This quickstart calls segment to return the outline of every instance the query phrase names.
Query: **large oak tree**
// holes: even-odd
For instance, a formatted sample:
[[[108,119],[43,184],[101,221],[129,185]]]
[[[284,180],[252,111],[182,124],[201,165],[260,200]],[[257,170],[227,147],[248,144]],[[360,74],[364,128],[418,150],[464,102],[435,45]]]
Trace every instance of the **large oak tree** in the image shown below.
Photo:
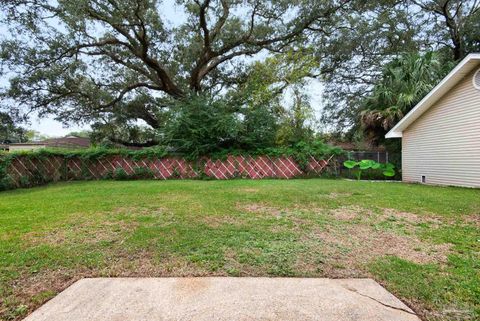
[[[173,107],[173,102],[188,98],[191,94],[207,93],[222,96],[246,83],[252,64],[272,53],[294,52],[303,48],[316,35],[327,35],[337,27],[349,0],[277,0],[273,1],[257,0],[178,0],[175,5],[178,11],[178,17],[167,17],[164,11],[173,4],[154,0],[59,0],[55,1],[33,0],[11,0],[2,2],[4,28],[8,25],[9,35],[2,43],[2,65],[6,75],[10,77],[10,83],[2,94],[10,108],[37,112],[41,115],[53,114],[61,121],[91,121],[118,115],[123,119],[142,120],[154,129],[164,126],[163,111]],[[277,78],[270,82],[288,82],[288,79]],[[304,77],[316,72],[312,69],[304,71]]]

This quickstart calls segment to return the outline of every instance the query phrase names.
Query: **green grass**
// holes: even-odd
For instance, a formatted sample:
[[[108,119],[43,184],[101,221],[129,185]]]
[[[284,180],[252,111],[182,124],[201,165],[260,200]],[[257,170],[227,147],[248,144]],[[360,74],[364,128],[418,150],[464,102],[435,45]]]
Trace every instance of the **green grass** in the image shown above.
[[[480,190],[436,187],[395,183],[378,183],[312,179],[296,180],[166,181],[134,181],[122,182],[106,181],[65,183],[30,189],[0,192],[0,319],[5,320],[19,319],[77,279],[86,276],[179,276],[194,275],[344,277],[372,277],[416,310],[426,320],[471,320],[480,318]]]

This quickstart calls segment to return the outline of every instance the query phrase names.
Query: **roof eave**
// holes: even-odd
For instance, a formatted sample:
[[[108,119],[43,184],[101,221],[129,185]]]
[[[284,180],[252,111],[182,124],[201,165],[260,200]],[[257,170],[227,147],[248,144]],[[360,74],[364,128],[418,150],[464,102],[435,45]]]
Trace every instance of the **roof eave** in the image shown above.
[[[385,138],[389,139],[390,138],[401,138],[403,135],[404,134],[400,131],[389,131],[385,136]]]

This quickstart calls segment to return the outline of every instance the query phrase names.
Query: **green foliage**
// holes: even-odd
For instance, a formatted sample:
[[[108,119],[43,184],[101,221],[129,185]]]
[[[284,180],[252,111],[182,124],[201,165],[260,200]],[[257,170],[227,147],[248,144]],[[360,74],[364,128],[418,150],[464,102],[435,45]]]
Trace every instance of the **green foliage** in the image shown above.
[[[250,151],[238,149],[227,149],[207,155],[213,159],[224,159],[229,155],[259,156],[264,155],[274,157],[284,156],[293,158],[302,167],[306,166],[311,156],[317,159],[323,159],[335,156],[343,155],[344,151],[340,148],[329,145],[320,140],[315,140],[311,142],[300,142],[292,146],[282,146],[278,147],[262,148]]]
[[[177,102],[175,109],[165,130],[165,141],[167,145],[171,146],[178,152],[196,157],[218,151],[220,149],[233,147],[237,139],[238,134],[240,130],[240,124],[231,111],[229,106],[222,100],[214,100],[206,96],[194,95],[188,99]]]
[[[433,52],[429,52],[423,55],[416,53],[403,55],[389,63],[383,68],[381,77],[374,87],[372,94],[364,99],[363,104],[363,111],[361,112],[360,121],[363,131],[368,140],[378,144],[384,141],[384,135],[430,91],[451,68],[451,64],[442,64],[439,55]]]
[[[26,138],[25,142],[30,141],[42,141],[50,138],[52,138],[47,135],[40,133],[39,131],[30,129],[31,130],[27,130],[25,135],[26,137]]]
[[[0,191],[5,190],[12,188],[13,184],[12,186],[13,183],[9,177],[0,173]]]
[[[12,117],[8,114],[0,111],[0,144],[12,142],[25,142],[27,139],[27,131],[23,128],[17,125]]]
[[[166,127],[163,141],[175,151],[186,155],[190,158],[196,158],[202,155],[206,155],[227,153],[233,150],[240,150],[246,153],[258,153],[265,150],[278,148],[283,151],[288,150],[288,147],[308,139],[313,140],[313,131],[305,124],[306,118],[302,109],[306,109],[305,102],[299,102],[300,107],[293,111],[294,116],[276,115],[272,105],[267,103],[263,105],[258,101],[250,102],[244,107],[234,107],[233,102],[223,99],[214,99],[205,95],[195,95],[188,99],[177,103],[171,116],[171,121]],[[294,131],[279,144],[276,143],[279,127],[287,127],[292,124]]]
[[[358,167],[356,174],[357,180],[361,180],[362,173],[368,170],[377,170],[381,171],[383,175],[387,177],[391,177],[395,176],[395,166],[390,163],[379,163],[373,160],[360,160],[362,161],[347,160],[343,164],[346,168],[350,169],[354,169]]]
[[[92,131],[88,130],[81,130],[79,131],[74,131],[70,132],[65,136],[74,136],[84,138],[90,138]]]
[[[130,178],[130,177],[127,173],[123,168],[116,168],[113,172],[113,179],[118,180],[126,180]]]
[[[310,104],[310,97],[299,85],[293,87],[292,93],[293,97],[292,106],[289,108],[285,108],[282,112],[276,138],[279,145],[289,145],[304,141],[311,141],[314,137],[314,131],[311,124],[315,121],[314,114],[312,107]]]
[[[154,174],[152,170],[150,168],[140,167],[135,167],[133,168],[134,172],[131,176],[132,179],[149,179],[154,178]]]
[[[88,134],[94,144],[106,148],[115,148],[120,144],[127,145],[142,146],[159,145],[158,131],[147,126],[137,124],[119,115],[112,115],[104,120],[95,122],[91,124],[92,132],[80,133],[82,135],[86,135]]]
[[[0,151],[0,191],[5,190],[11,188],[12,184],[11,179],[9,178],[7,170],[8,170],[8,166],[9,166],[12,159],[8,153]]]
[[[165,129],[181,110],[175,110],[176,102],[184,101],[192,95],[208,95],[216,100],[226,99],[232,108],[204,120],[220,119],[219,125],[240,120],[241,126],[231,128],[202,127],[199,133],[187,133],[199,140],[209,132],[216,133],[221,145],[245,149],[272,146],[272,135],[275,131],[276,143],[287,145],[310,139],[310,126],[297,126],[308,114],[308,107],[302,111],[299,104],[290,110],[282,106],[283,93],[295,86],[304,87],[310,78],[321,79],[326,108],[325,116],[329,126],[359,129],[359,111],[366,111],[362,118],[368,135],[377,138],[403,115],[438,78],[435,69],[448,69],[449,62],[461,60],[467,53],[479,50],[479,3],[475,1],[395,1],[387,0],[365,1],[228,1],[209,1],[203,5],[196,1],[177,1],[176,5],[186,16],[170,25],[161,1],[112,0],[86,1],[53,1],[47,5],[40,1],[17,0],[0,2],[3,14],[0,21],[5,30],[0,53],[2,67],[9,76],[2,89],[2,109],[15,111],[24,115],[34,110],[43,115],[52,114],[63,122],[89,122],[95,127],[93,138],[97,143],[119,142],[147,145],[158,143],[164,144]],[[396,62],[401,54],[421,57],[426,48],[434,48],[442,59],[416,59],[399,73]],[[178,137],[180,146],[193,152],[195,143],[183,144],[184,137]],[[218,147],[207,145],[196,152],[212,151]],[[431,61],[432,72],[423,72]],[[228,142],[233,134],[237,145]],[[373,96],[368,97],[376,83]]]
[[[239,133],[237,141],[238,141],[237,145],[246,150],[254,150],[267,147],[274,146],[279,125],[275,113],[270,106],[266,105],[261,106],[247,107],[242,110],[243,118],[240,127],[241,129]]]
[[[161,147],[155,147],[153,148],[147,148],[139,150],[117,149],[97,148],[93,148],[81,150],[41,149],[30,151],[21,151],[9,153],[0,153],[0,190],[5,190],[13,188],[11,179],[7,174],[8,168],[12,160],[18,157],[26,158],[31,160],[38,159],[43,159],[56,156],[66,159],[75,158],[79,158],[83,160],[92,160],[99,159],[110,156],[121,156],[135,160],[146,159],[161,158],[168,155],[166,149]],[[32,172],[33,175],[25,176],[20,178],[20,183],[21,187],[29,187],[41,185],[51,182],[52,178],[40,170]],[[91,179],[88,169],[85,164],[81,167],[82,177],[85,179]],[[146,172],[139,172],[132,178],[150,177],[150,174]],[[104,178],[114,178],[116,173],[110,173]]]
[[[308,163],[311,157],[318,159],[326,159],[332,156],[336,156],[343,155],[344,151],[340,148],[331,146],[326,144],[319,140],[315,140],[311,142],[300,142],[294,145],[291,155],[299,164],[303,170]]]
[[[159,146],[157,147],[147,148],[136,150],[124,149],[120,148],[112,149],[97,147],[86,149],[69,150],[67,149],[48,149],[48,148],[31,151],[21,151],[1,154],[4,157],[0,157],[0,162],[6,162],[17,157],[22,157],[34,159],[37,158],[43,158],[55,156],[59,156],[67,158],[97,159],[109,156],[114,156],[119,155],[137,160],[147,158],[162,158],[168,154],[165,148]]]
[[[233,149],[235,148],[218,150],[212,149],[212,153],[200,154],[198,149],[194,149],[188,153],[179,153],[178,151],[168,152],[166,148],[161,147],[149,148],[138,150],[119,149],[93,148],[82,150],[42,149],[31,151],[23,151],[12,153],[0,153],[0,190],[5,190],[14,187],[11,180],[7,174],[7,170],[12,160],[18,157],[24,158],[32,160],[53,157],[60,157],[66,160],[74,158],[89,161],[93,161],[107,157],[120,156],[134,160],[153,159],[176,156],[180,156],[190,160],[198,160],[202,156],[207,156],[214,160],[217,159],[224,159],[229,155],[259,156],[264,155],[275,157],[284,156],[293,158],[299,165],[304,170],[312,156],[317,159],[325,159],[344,154],[342,149],[328,145],[319,140],[315,140],[310,142],[300,142],[290,147],[286,146],[279,147],[261,148],[253,150]],[[137,179],[149,179],[154,177],[154,173],[149,168],[135,167],[132,174],[129,174],[120,168],[106,174],[102,179],[114,179],[118,180]],[[29,187],[41,185],[51,182],[53,178],[50,177],[41,170],[37,170],[31,175],[20,178],[20,187]],[[93,178],[88,168],[88,162],[82,162],[80,170],[82,179],[88,180]],[[177,178],[181,176],[175,169],[172,177]],[[203,168],[201,160],[197,162],[198,170]],[[200,173],[200,178],[207,178],[204,173]],[[62,179],[66,179],[66,176],[62,174]]]
[[[45,173],[38,169],[30,171],[31,175],[24,175],[20,177],[19,182],[20,187],[24,188],[28,188],[47,184],[53,180],[51,177],[50,177]],[[12,187],[12,183],[9,179],[3,187],[3,189],[9,189]],[[1,186],[0,186],[0,190],[2,190]]]
[[[383,82],[383,75],[387,66],[395,59],[407,55],[422,55],[434,48],[440,61],[440,68],[450,69],[457,62],[469,53],[478,52],[480,48],[480,2],[464,0],[458,1],[422,0],[411,1],[371,0],[373,1],[351,1],[353,10],[348,13],[344,31],[318,39],[319,51],[329,58],[322,60],[322,68],[332,72],[325,73],[325,107],[322,119],[325,125],[334,127],[340,134],[348,131],[352,134],[360,129],[359,113],[365,109],[365,100],[370,96],[373,86]],[[394,87],[389,88],[393,92],[407,94],[399,100],[411,100],[410,94],[415,92],[414,88],[404,91],[403,85],[399,84],[399,90]],[[396,118],[395,112],[400,110],[392,109],[381,118]],[[380,119],[374,133],[384,130],[381,124],[384,119]],[[430,82],[434,86],[439,79],[437,75],[432,75]],[[393,104],[371,109],[381,111]],[[382,138],[380,133],[372,137]]]
[[[346,5],[334,0],[314,2],[262,1],[258,3],[246,1],[210,1],[203,4],[195,1],[177,1],[176,4],[186,17],[171,24],[161,1],[114,0],[86,1],[55,1],[46,5],[41,1],[1,1],[0,27],[4,27],[7,34],[1,43],[0,55],[2,66],[8,66],[9,81],[2,92],[8,107],[26,113],[33,109],[42,114],[53,114],[65,122],[89,121],[98,125],[101,134],[108,133],[128,141],[136,137],[143,138],[152,134],[157,138],[163,139],[136,126],[137,120],[143,120],[150,129],[162,129],[170,122],[163,117],[172,111],[176,103],[186,100],[190,95],[205,94],[221,98],[239,91],[244,100],[238,107],[265,105],[281,93],[285,87],[313,75],[321,63],[311,46],[303,46],[315,28],[341,25],[339,20]],[[230,136],[222,128],[218,128],[221,139]],[[188,133],[200,139],[207,133]],[[235,117],[237,110],[230,110],[230,117]],[[110,128],[110,123],[116,123],[117,128]],[[254,101],[251,105],[245,97],[249,97]],[[219,116],[214,114],[207,122]],[[123,138],[119,133],[128,133]]]

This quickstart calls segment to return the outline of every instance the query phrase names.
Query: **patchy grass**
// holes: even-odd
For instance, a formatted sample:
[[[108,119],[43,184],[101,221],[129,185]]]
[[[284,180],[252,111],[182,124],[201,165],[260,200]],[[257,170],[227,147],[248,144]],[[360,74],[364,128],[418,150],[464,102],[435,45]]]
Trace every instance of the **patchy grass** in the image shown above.
[[[480,318],[480,190],[434,187],[393,183],[377,183],[311,179],[313,180],[151,181],[112,182],[108,181],[66,183],[37,188],[0,193],[0,319],[5,320],[18,320],[76,280],[86,276],[192,276],[215,275],[248,276],[365,277],[373,277],[417,311],[426,320],[472,320]]]

